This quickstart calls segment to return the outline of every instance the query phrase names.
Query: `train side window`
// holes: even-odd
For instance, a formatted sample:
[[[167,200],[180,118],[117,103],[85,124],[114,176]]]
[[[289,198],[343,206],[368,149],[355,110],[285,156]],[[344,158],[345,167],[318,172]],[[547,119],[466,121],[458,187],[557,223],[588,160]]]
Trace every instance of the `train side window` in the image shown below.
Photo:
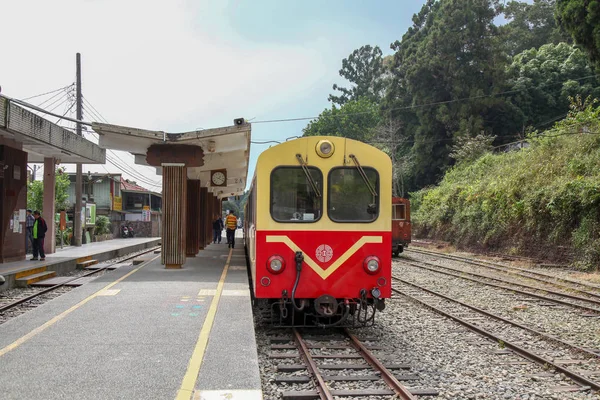
[[[406,208],[405,204],[395,204],[393,208],[393,214],[392,219],[395,220],[406,220]]]
[[[318,168],[312,167],[308,167],[309,173],[320,192],[321,196],[317,196],[301,167],[291,166],[277,167],[271,172],[270,203],[270,208],[271,216],[275,221],[280,222],[309,223],[318,221],[322,215],[322,203],[323,181],[322,173]]]
[[[366,167],[362,167],[369,182],[377,195],[374,197],[369,188],[361,175],[360,171],[354,167],[339,167],[331,170],[328,177],[328,214],[331,220],[335,222],[372,222],[377,219],[379,212],[379,174],[374,168]]]

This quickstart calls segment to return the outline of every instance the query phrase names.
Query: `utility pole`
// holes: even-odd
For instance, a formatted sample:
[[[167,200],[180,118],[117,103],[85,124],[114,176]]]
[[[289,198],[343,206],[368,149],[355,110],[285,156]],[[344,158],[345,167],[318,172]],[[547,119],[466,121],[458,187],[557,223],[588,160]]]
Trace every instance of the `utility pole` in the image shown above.
[[[75,240],[75,246],[82,246],[82,223],[81,219],[82,199],[82,163],[76,163],[76,186],[75,190],[76,198],[74,214],[73,231],[73,236]],[[83,117],[82,102],[81,73],[81,60],[80,53],[76,53],[76,120],[81,121]],[[76,131],[77,135],[82,136],[82,125],[78,122],[76,126]]]

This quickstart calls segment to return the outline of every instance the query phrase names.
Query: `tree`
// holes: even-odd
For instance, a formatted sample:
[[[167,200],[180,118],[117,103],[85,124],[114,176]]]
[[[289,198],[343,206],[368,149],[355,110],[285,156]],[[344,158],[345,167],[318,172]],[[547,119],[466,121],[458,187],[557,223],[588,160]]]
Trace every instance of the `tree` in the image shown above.
[[[362,98],[367,98],[372,102],[377,103],[381,99],[384,86],[383,76],[384,70],[384,64],[381,49],[377,46],[373,47],[367,45],[353,51],[348,58],[343,59],[342,64],[339,74],[354,85],[349,88],[341,87],[336,84],[333,85],[333,89],[342,93],[338,96],[330,94],[328,100],[335,104],[342,106],[348,102]]]
[[[373,130],[381,121],[380,113],[378,105],[367,98],[362,97],[357,100],[353,100],[346,103],[339,108],[334,104],[331,109],[327,109],[322,112],[316,120],[310,122],[303,130],[303,136],[340,136],[366,142],[370,140],[373,134]]]
[[[581,46],[587,53],[591,61],[596,68],[600,70],[600,23],[600,0],[557,0],[556,17],[558,23],[564,30],[570,34],[577,44]]]
[[[395,120],[390,117],[385,120],[376,128],[374,133],[373,144],[389,155],[392,161],[392,186],[393,196],[405,197],[405,177],[410,171],[413,164],[411,155],[405,151],[408,138],[403,131],[403,123],[399,120]]]
[[[537,49],[531,49],[515,56],[511,65],[507,68],[508,82],[511,89],[517,91],[510,99],[521,111],[524,117],[524,123],[528,125],[548,124],[563,117],[569,110],[569,97],[580,95],[584,98],[588,96],[600,97],[600,81],[593,74],[591,66],[585,54],[580,50],[566,43],[546,44]],[[583,80],[579,78],[590,77]]]
[[[456,143],[453,147],[450,156],[458,162],[471,162],[479,158],[485,154],[493,150],[492,143],[496,137],[492,136],[488,136],[484,134],[480,134],[474,137],[462,137],[457,139]]]
[[[69,195],[68,190],[70,183],[68,175],[64,173],[64,168],[57,168],[55,172],[55,208],[54,212],[57,212],[66,208]],[[37,181],[28,182],[27,195],[27,209],[43,211],[43,181]]]
[[[403,108],[409,100],[418,121],[415,127],[412,151],[415,168],[412,187],[420,187],[436,182],[452,161],[449,156],[451,146],[455,138],[482,131],[503,138],[509,136],[521,126],[512,122],[517,111],[513,105],[494,95],[504,90],[504,69],[508,62],[498,30],[493,21],[503,9],[497,0],[473,0],[469,1],[453,0],[428,0],[419,13],[413,17],[413,25],[400,41],[395,42],[391,47],[396,51],[393,70],[394,80],[386,97],[386,101],[396,102],[390,108]]]
[[[533,48],[538,48],[545,44],[551,43],[556,44],[563,42],[569,41],[569,36],[564,34],[559,28],[556,23],[554,15],[555,7],[555,0],[536,0],[531,4],[520,1],[512,0],[504,7],[503,12],[506,19],[510,21],[506,24],[502,25],[499,29],[505,39],[506,49],[507,53],[512,56]]]

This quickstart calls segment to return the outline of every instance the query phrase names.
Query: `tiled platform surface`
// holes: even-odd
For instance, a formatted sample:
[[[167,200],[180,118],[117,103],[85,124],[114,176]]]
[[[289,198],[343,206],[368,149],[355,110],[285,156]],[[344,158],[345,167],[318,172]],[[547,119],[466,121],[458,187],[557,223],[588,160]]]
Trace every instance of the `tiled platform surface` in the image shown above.
[[[230,251],[225,244],[210,245],[194,258],[188,258],[182,270],[166,270],[160,263],[160,257],[139,266],[124,266],[20,316],[0,325],[0,376],[2,380],[1,399],[181,399],[262,399],[252,314],[243,247],[241,243],[232,252],[228,270],[207,345],[198,371],[191,368],[194,351],[198,349],[200,332],[210,319],[209,310]],[[184,390],[184,376],[192,370],[192,390]]]
[[[77,260],[90,257],[99,261],[103,261],[158,245],[162,239],[158,238],[129,238],[127,239],[116,239],[100,242],[96,242],[84,245],[80,247],[68,246],[62,249],[58,248],[56,253],[46,255],[46,261],[30,261],[31,255],[28,255],[27,260],[5,263],[0,263],[0,275],[4,276],[7,281],[4,285],[0,286],[0,291],[13,287],[15,283],[15,276],[17,273],[40,267],[47,267],[46,270],[55,270],[59,275],[76,269]]]

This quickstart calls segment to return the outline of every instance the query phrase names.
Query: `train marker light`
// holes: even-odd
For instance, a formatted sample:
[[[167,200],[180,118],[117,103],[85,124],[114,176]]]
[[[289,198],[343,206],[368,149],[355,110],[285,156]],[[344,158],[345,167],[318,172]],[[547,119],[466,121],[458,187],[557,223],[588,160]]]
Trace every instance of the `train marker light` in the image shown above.
[[[377,273],[379,271],[380,265],[380,261],[378,257],[374,256],[370,256],[365,258],[363,265],[364,268],[367,273],[372,275]]]
[[[331,156],[334,152],[335,148],[333,144],[330,140],[325,139],[319,141],[316,146],[316,151],[319,156],[323,158],[327,158]]]
[[[284,271],[285,267],[285,261],[281,256],[277,255],[272,255],[267,261],[267,268],[270,273],[275,274],[279,274]]]

